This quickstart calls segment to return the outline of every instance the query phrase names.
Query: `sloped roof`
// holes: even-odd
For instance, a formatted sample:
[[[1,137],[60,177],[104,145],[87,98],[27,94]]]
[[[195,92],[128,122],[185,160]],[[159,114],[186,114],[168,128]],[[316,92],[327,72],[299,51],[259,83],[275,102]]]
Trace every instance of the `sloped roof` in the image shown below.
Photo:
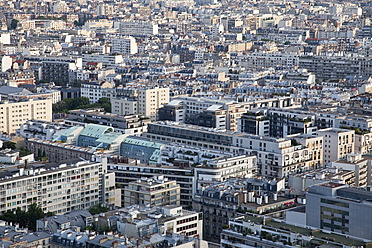
[[[89,124],[81,131],[80,135],[96,138],[98,138],[103,134],[108,131],[109,131],[109,129],[113,130],[114,129],[107,126],[100,125],[94,124]]]

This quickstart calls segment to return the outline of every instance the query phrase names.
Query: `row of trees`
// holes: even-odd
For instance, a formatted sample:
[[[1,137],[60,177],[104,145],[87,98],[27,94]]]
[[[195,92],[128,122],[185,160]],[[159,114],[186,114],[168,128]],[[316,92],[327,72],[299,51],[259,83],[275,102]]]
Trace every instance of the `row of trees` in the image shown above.
[[[32,203],[29,207],[27,211],[25,211],[18,207],[15,212],[9,210],[2,215],[0,215],[0,219],[10,223],[10,222],[14,224],[16,223],[20,225],[19,226],[23,228],[27,228],[34,231],[36,230],[36,221],[39,219],[46,217],[53,216],[54,214],[50,212],[49,212],[45,214],[41,208],[35,203]]]
[[[111,104],[109,99],[107,98],[102,98],[96,103],[91,104],[88,98],[84,97],[81,97],[77,98],[73,98],[75,99],[69,98],[63,99],[63,100],[53,105],[53,112],[56,113],[66,113],[70,110],[78,109],[95,108],[104,108],[106,112],[111,112]]]

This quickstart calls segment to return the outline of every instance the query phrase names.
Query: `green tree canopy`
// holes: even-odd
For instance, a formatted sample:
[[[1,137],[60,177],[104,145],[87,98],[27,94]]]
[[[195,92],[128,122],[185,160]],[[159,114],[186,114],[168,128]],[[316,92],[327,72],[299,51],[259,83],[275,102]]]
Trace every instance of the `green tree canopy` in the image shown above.
[[[15,212],[9,210],[2,215],[1,214],[0,219],[6,221],[6,222],[17,223],[21,226],[19,227],[28,228],[34,231],[36,230],[36,221],[46,216],[42,210],[36,203],[33,203],[29,206],[27,211],[25,211],[18,207]],[[49,215],[51,214],[50,212]]]
[[[56,113],[66,113],[70,110],[78,109],[97,108],[104,108],[106,112],[111,112],[111,104],[109,99],[107,98],[102,98],[96,103],[90,104],[89,99],[85,97],[81,97],[77,98],[73,98],[75,99],[69,98],[63,99],[63,100],[53,105],[53,112]]]

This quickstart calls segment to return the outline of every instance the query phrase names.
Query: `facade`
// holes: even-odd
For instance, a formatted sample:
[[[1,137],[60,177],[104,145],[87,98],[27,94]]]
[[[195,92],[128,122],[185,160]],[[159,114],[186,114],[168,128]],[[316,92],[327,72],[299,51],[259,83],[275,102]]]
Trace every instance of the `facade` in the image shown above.
[[[169,142],[200,147],[204,149],[211,149],[239,154],[243,154],[252,155],[257,157],[257,174],[271,178],[281,178],[293,174],[298,173],[322,166],[321,161],[317,156],[315,161],[313,161],[314,157],[313,152],[306,146],[299,144],[295,144],[289,139],[279,139],[224,131],[209,129],[201,127],[169,122],[148,123],[148,131],[145,135],[145,137],[165,142]],[[323,149],[318,144],[318,149]]]
[[[16,130],[16,135],[20,135],[24,138],[34,138],[42,140],[52,140],[54,135],[61,131],[65,129],[67,129],[67,127],[59,124],[56,124],[52,122],[43,121],[39,120],[30,120],[23,124],[21,125],[19,129]]]
[[[108,167],[111,172],[115,172],[116,176],[116,182],[121,185],[122,189],[130,184],[130,182],[145,177],[149,178],[155,176],[164,176],[171,180],[175,180],[179,184],[181,189],[180,198],[180,204],[184,206],[190,206],[192,203],[192,196],[203,186],[216,182],[222,182],[231,177],[252,177],[256,171],[256,158],[253,156],[227,156],[225,157],[212,159],[205,164],[197,166],[191,166],[187,163],[181,160],[174,160],[172,166],[166,165],[161,165],[141,164],[136,161],[132,161],[127,159],[123,161],[113,161]],[[121,202],[124,202],[124,194]]]
[[[31,120],[39,120],[48,122],[52,121],[52,99],[34,99],[28,99],[30,100],[16,102],[10,101],[2,101],[0,104],[0,118],[1,122],[0,127],[0,132],[6,133],[10,134],[15,132],[21,125],[26,123],[26,121]]]
[[[112,42],[112,53],[125,54],[136,54],[138,51],[137,44],[135,38],[128,36],[130,37],[117,38],[113,39]]]
[[[288,178],[288,186],[291,190],[293,195],[304,195],[308,190],[311,186],[327,182],[333,182],[350,185],[351,186],[356,186],[355,181],[355,172],[351,170],[345,170],[340,168],[334,167],[325,167],[327,168],[322,168],[312,171],[302,173],[294,175],[290,175]]]
[[[95,63],[102,63],[102,66],[105,67],[115,67],[120,66],[123,62],[123,56],[121,55],[101,54],[83,54],[83,64],[85,65],[90,62]]]
[[[134,35],[132,36],[139,35],[154,35],[158,34],[158,26],[157,24],[153,24],[149,22],[140,22],[130,21],[126,21],[124,22],[120,22],[116,24],[116,25],[118,29],[121,34],[130,35]]]
[[[79,147],[74,145],[55,142],[47,140],[42,140],[33,138],[29,138],[25,143],[25,147],[31,152],[35,154],[35,156],[41,156],[45,155],[48,159],[49,162],[53,162],[64,161],[71,159],[77,159],[81,158],[87,160],[91,160],[95,154],[96,155],[102,154],[101,152],[90,148]]]
[[[165,104],[164,107],[159,110],[159,120],[167,121],[175,121],[187,124],[191,124],[209,127],[224,129],[232,131],[238,131],[239,126],[245,125],[241,122],[246,119],[242,116],[251,110],[270,107],[270,109],[275,108],[279,108],[283,109],[295,106],[297,102],[292,98],[286,97],[255,100],[256,101],[237,102],[233,100],[222,100],[194,97],[185,97],[181,96],[173,99],[169,104]],[[264,129],[267,128],[267,123],[265,123]],[[264,131],[262,130],[258,132],[264,133]]]
[[[168,179],[161,176],[151,178],[143,178],[136,181],[129,182],[128,186],[123,190],[124,196],[124,208],[135,204],[148,205],[153,206],[180,205],[180,187],[176,181],[169,181]]]
[[[25,58],[33,62],[37,62],[41,63],[41,75],[39,75],[39,80],[45,80],[49,82],[57,82],[63,85],[67,85],[71,81],[70,76],[70,70],[74,70],[82,67],[82,58],[58,57],[29,57]]]
[[[194,179],[194,172],[193,167],[173,166],[161,166],[153,165],[141,164],[135,161],[125,160],[127,161],[114,161],[108,164],[108,168],[110,172],[114,172],[115,174],[116,183],[120,185],[122,190],[129,185],[130,182],[140,179],[143,177],[151,178],[155,176],[164,176],[171,180],[177,181],[180,186],[181,190],[180,195],[180,204],[183,206],[190,206],[192,203]],[[123,192],[121,193],[122,198],[121,201],[123,206],[125,199]]]
[[[83,83],[81,86],[81,97],[85,97],[89,99],[90,103],[95,103],[103,97],[106,97],[110,95],[109,92],[114,90],[113,89],[114,85],[112,83],[108,82],[100,82],[94,81],[96,82]]]
[[[370,240],[372,239],[372,233],[369,231],[372,230],[372,224],[370,220],[372,213],[372,207],[370,203],[372,199],[372,193],[361,189],[350,188],[346,185],[329,182],[310,187],[306,197],[306,224],[309,226],[343,234]]]
[[[239,179],[229,179],[220,183],[215,183],[205,187],[194,196],[193,201],[193,209],[203,212],[203,234],[205,239],[211,241],[219,243],[220,234],[222,231],[224,226],[228,225],[230,219],[240,216],[247,211],[253,211],[259,213],[263,213],[269,210],[279,209],[281,207],[293,204],[294,199],[290,198],[278,197],[278,192],[283,189],[285,180],[283,179],[279,181],[272,181],[249,178],[241,178]]]
[[[2,171],[0,177],[1,205],[0,212],[2,214],[9,210],[15,211],[18,207],[25,211],[30,204],[35,203],[41,207],[44,212],[52,212],[56,214],[64,214],[71,211],[81,209],[87,209],[100,203],[105,204],[110,204],[114,201],[113,196],[115,185],[114,173],[107,173],[107,164],[104,157],[101,162],[77,161],[63,164],[57,163],[30,164],[25,168],[16,168],[13,170]]]
[[[221,248],[259,247],[266,248],[315,247],[322,246],[343,247],[356,247],[354,246],[365,247],[370,243],[354,237],[332,233],[330,233],[322,230],[303,227],[264,217],[265,216],[250,215],[246,214],[245,216],[237,217],[229,222],[229,228],[223,230],[221,237]]]
[[[345,170],[352,171],[354,172],[354,186],[359,187],[366,187],[367,185],[371,185],[371,167],[368,160],[364,159],[361,154],[348,154],[345,159],[339,160],[331,163],[331,166]]]
[[[124,116],[119,114],[112,113],[108,113],[104,112],[104,109],[82,109],[78,110],[72,110],[68,112],[67,120],[76,121],[87,123],[96,123],[100,125],[105,125],[113,128],[117,131],[122,131],[123,129],[126,134],[129,129],[133,131],[134,135],[140,135],[145,127],[149,121],[148,119],[144,119],[139,116],[140,115],[134,114]]]
[[[336,161],[342,158],[346,158],[346,155],[350,153],[354,153],[355,131],[351,130],[336,128],[330,128],[326,129],[323,129],[316,131],[316,135],[323,136],[323,162],[326,164]]]
[[[112,113],[125,116],[125,115],[129,115],[138,114],[138,103],[137,99],[121,98],[111,98]]]
[[[316,78],[323,79],[340,79],[358,77],[368,78],[372,76],[371,58],[367,56],[361,56],[355,55],[357,56],[301,56],[299,59],[299,67],[308,69],[308,71],[316,74]]]
[[[170,98],[169,93],[169,88],[166,87],[162,88],[156,87],[154,88],[144,88],[138,89],[134,95],[132,91],[128,94],[129,97],[125,97],[111,98],[112,109],[113,113],[122,115],[135,114],[140,114],[138,115],[149,117],[154,120],[157,118],[159,108],[163,107],[163,105],[168,103]],[[122,93],[118,93],[118,95],[122,95]]]
[[[161,107],[165,104],[169,102],[169,88],[161,88],[155,87],[157,88],[149,89],[139,89],[138,92],[138,112],[140,115],[147,116],[153,119],[156,119],[158,110]]]
[[[269,136],[270,130],[270,121],[268,117],[258,114],[249,114],[249,112],[246,112],[248,113],[242,115],[242,116],[238,121],[238,130],[239,132],[243,132],[249,134],[264,136]]]

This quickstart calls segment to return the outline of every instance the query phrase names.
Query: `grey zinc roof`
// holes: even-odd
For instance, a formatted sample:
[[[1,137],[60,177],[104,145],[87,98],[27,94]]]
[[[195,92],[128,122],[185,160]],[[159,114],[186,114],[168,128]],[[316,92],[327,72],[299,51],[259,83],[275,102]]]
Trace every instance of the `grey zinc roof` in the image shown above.
[[[7,86],[1,86],[0,89],[0,94],[4,95],[13,94],[21,94],[19,93],[27,95],[29,94],[33,94],[33,93],[26,89],[22,88],[13,87]]]

